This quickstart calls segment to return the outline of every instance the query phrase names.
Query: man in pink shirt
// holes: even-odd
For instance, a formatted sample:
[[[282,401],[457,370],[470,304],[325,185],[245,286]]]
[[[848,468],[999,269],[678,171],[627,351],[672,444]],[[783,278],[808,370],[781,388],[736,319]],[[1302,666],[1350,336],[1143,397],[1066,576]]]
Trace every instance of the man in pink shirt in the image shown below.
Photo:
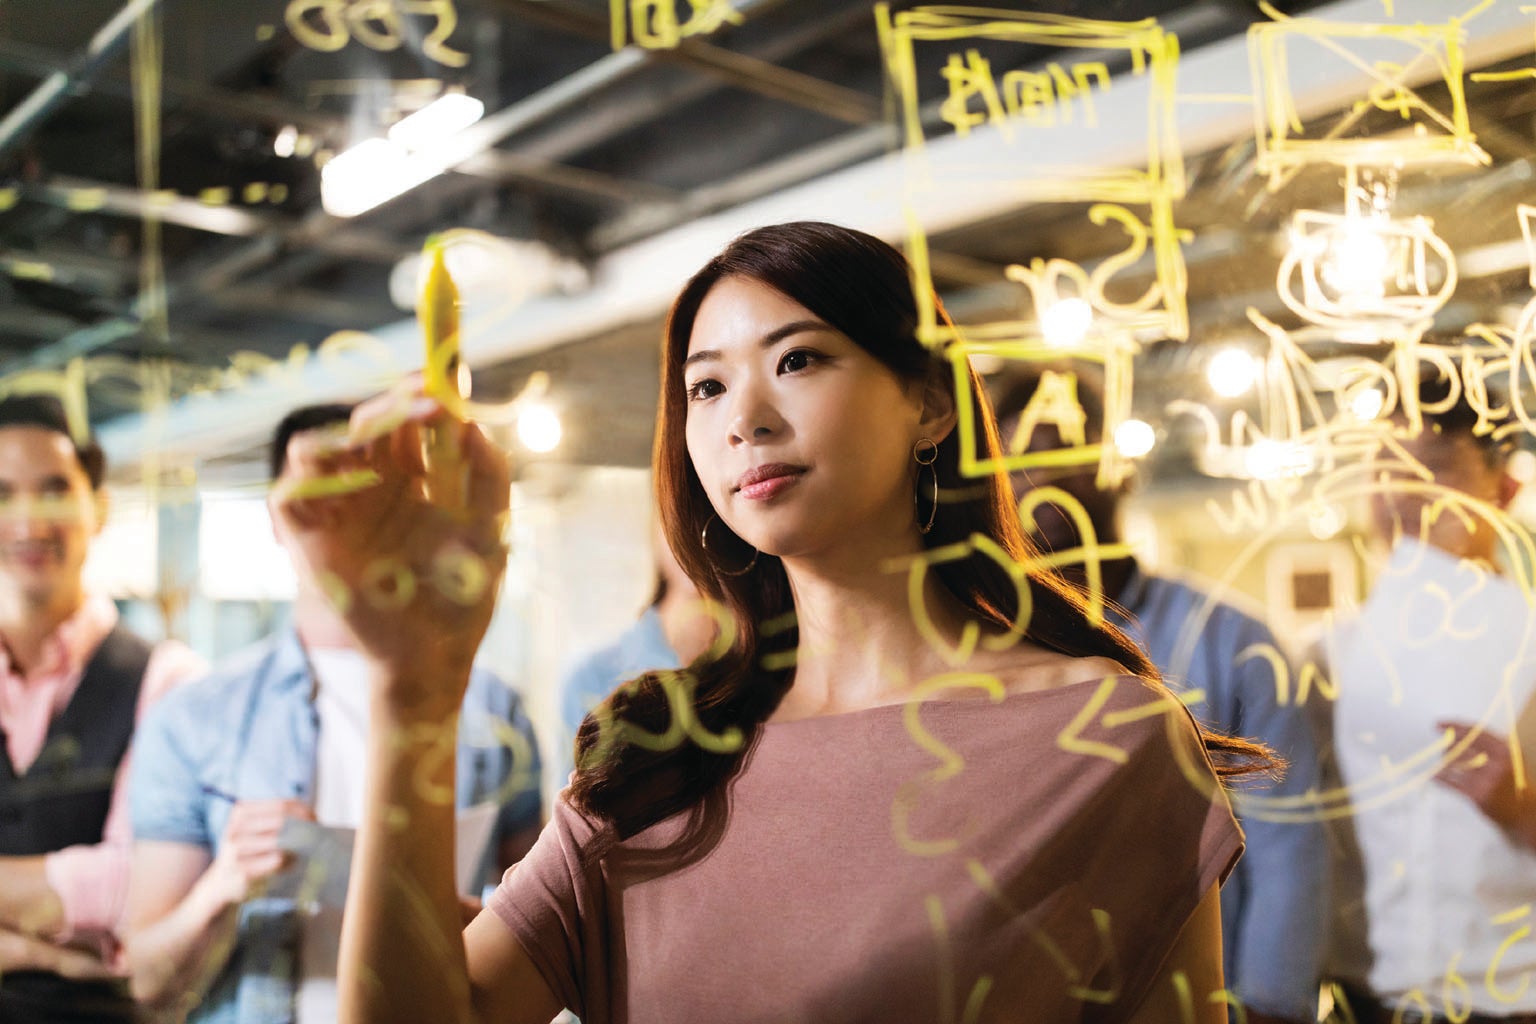
[[[89,546],[104,521],[104,457],[95,442],[76,443],[59,402],[37,395],[0,400],[0,1020],[10,1023],[131,1020],[133,1008],[117,978],[115,929],[123,909],[131,847],[126,801],[127,756],[132,733],[141,711],[175,683],[202,668],[195,656],[179,643],[151,647],[118,626],[115,605],[84,587],[82,572]]]

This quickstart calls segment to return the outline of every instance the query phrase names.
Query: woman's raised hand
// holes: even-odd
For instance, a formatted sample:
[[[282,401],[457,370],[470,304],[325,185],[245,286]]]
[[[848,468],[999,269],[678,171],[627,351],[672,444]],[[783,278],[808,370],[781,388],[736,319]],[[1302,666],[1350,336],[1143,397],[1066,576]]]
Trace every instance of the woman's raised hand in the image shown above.
[[[506,560],[505,530],[511,494],[508,460],[478,426],[452,418],[414,382],[364,403],[355,410],[345,437],[314,432],[296,435],[289,447],[289,468],[273,492],[273,506],[291,537],[302,578],[326,596],[376,670],[390,699],[422,711],[457,709],[467,683],[468,671],[490,619]],[[423,445],[428,430],[453,442],[433,448],[457,453],[455,464],[428,466]],[[466,496],[461,507],[435,493],[429,481],[446,473],[463,473],[462,487],[443,489]]]

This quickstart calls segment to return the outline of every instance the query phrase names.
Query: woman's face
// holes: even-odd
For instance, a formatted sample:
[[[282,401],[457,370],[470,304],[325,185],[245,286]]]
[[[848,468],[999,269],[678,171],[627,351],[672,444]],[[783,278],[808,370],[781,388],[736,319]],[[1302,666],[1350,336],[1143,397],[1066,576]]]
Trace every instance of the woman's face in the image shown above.
[[[913,443],[941,425],[924,419],[921,386],[903,384],[892,371],[798,303],[755,279],[727,276],[709,290],[696,317],[683,370],[687,406],[686,443],[693,466],[717,513],[737,535],[766,553],[792,558],[811,556],[830,549],[877,551],[910,543],[917,535],[913,499]]]

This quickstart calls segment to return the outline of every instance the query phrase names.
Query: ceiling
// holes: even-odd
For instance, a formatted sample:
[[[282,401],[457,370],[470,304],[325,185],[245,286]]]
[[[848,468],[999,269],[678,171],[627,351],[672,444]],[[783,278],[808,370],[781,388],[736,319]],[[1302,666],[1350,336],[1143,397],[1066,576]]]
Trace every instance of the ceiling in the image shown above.
[[[80,355],[93,359],[89,414],[99,424],[120,423],[227,373],[252,351],[280,360],[341,330],[386,331],[411,315],[390,300],[390,273],[434,232],[458,226],[530,242],[562,266],[586,268],[544,305],[600,299],[625,254],[656,254],[695,224],[765,207],[774,197],[811,195],[900,148],[896,112],[869,0],[735,0],[735,21],[666,49],[618,46],[604,0],[403,0],[394,26],[369,0],[69,0],[0,0],[0,375],[57,370]],[[1202,345],[1225,337],[1256,342],[1247,310],[1284,320],[1274,280],[1296,209],[1340,210],[1344,173],[1335,162],[1305,166],[1275,187],[1259,172],[1251,111],[1228,106],[1185,141],[1186,191],[1174,210],[1184,241],[1193,342],[1151,342],[1137,364],[1139,409],[1197,390]],[[501,346],[477,366],[477,393],[512,394],[542,370],[567,411],[569,462],[640,465],[648,458],[660,298],[563,328],[555,341]],[[1518,71],[1533,62],[1531,31],[1518,46],[1502,40],[1488,68],[1513,72],[1467,89],[1470,126],[1490,162],[1390,169],[1394,217],[1429,216],[1455,252],[1491,251],[1519,237],[1513,208],[1536,197],[1536,87]],[[1005,266],[1061,256],[1092,266],[1123,248],[1123,235],[1084,228],[1087,204],[999,194],[929,227],[935,283],[955,309],[974,322],[1020,316],[1018,288],[999,287]],[[484,101],[486,114],[454,151],[453,169],[358,217],[336,218],[322,209],[319,165],[448,88]],[[1153,18],[1178,37],[1189,70],[1206,54],[1241,55],[1249,26],[1320,5],[1168,0],[995,4],[998,8],[1119,21]],[[1528,300],[1527,268],[1519,260],[1484,261],[1486,273],[1467,274],[1439,318],[1452,330]],[[219,432],[181,429],[201,468],[249,466],[258,430]],[[970,41],[999,76],[1064,60],[1058,46]],[[1406,130],[1402,112],[1380,103],[1351,120],[1353,137],[1391,137]],[[1145,291],[1154,270],[1146,258],[1115,277],[1124,297]],[[1354,2],[1408,25],[1415,0]],[[920,51],[916,76],[940,81],[944,51]],[[929,139],[949,132],[933,103],[923,109]],[[1430,105],[1448,100],[1447,85],[1429,83],[1420,91]],[[1342,109],[1337,99],[1307,115],[1324,125]],[[1454,5],[1420,1],[1437,18]],[[1186,75],[1180,95],[1207,87]],[[497,330],[518,332],[516,309]],[[899,195],[869,199],[899,209]],[[1129,70],[1111,53],[1110,72]]]

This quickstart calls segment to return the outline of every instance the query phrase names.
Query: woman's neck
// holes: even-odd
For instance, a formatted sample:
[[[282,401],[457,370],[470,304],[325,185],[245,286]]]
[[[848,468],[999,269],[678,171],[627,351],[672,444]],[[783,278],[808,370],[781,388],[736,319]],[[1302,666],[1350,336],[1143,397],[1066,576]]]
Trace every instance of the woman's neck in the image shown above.
[[[795,682],[773,717],[779,719],[802,718],[897,702],[928,677],[951,667],[939,652],[941,647],[958,648],[969,616],[931,570],[924,573],[922,588],[923,609],[915,609],[909,592],[910,564],[922,557],[920,545],[913,552],[874,564],[867,562],[857,566],[810,560],[786,560],[785,567],[794,597],[799,635]],[[918,627],[925,620],[932,629]]]

